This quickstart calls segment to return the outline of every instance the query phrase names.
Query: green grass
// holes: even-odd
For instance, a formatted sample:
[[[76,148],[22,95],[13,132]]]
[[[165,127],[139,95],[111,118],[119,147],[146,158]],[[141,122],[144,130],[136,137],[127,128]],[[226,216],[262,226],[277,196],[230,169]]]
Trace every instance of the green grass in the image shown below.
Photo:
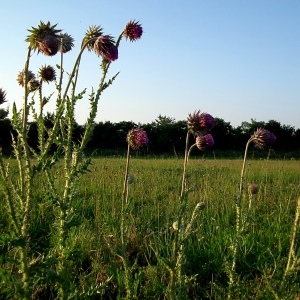
[[[245,186],[242,204],[243,212],[247,212],[248,204],[247,182],[259,185],[259,193],[255,196],[238,249],[237,270],[239,281],[235,284],[234,299],[274,299],[274,293],[278,293],[282,299],[295,299],[299,288],[299,279],[295,276],[288,277],[288,288],[280,290],[289,250],[291,233],[300,186],[299,181],[300,165],[298,161],[248,160],[245,176]],[[94,158],[90,168],[91,172],[83,176],[77,189],[73,205],[76,212],[78,225],[72,228],[68,240],[68,271],[78,295],[96,284],[100,285],[111,278],[101,293],[89,299],[121,299],[125,296],[124,275],[124,267],[118,255],[121,247],[120,234],[121,205],[125,162],[124,158]],[[186,215],[187,223],[197,203],[204,202],[207,206],[200,214],[185,245],[185,257],[183,261],[183,272],[190,280],[185,289],[185,299],[225,299],[228,292],[228,269],[232,259],[230,249],[235,230],[235,200],[238,193],[242,160],[214,160],[190,159],[188,167],[188,186],[191,190],[188,197],[188,205]],[[174,159],[142,159],[132,158],[130,164],[130,172],[136,179],[129,189],[129,203],[125,217],[126,235],[125,239],[126,255],[131,268],[131,276],[137,287],[137,299],[164,299],[169,279],[169,273],[161,260],[170,256],[174,234],[172,227],[178,213],[183,161]],[[56,295],[54,287],[51,283],[51,267],[55,262],[55,246],[57,242],[57,232],[55,224],[57,209],[42,191],[44,179],[41,175],[35,182],[35,205],[33,206],[30,233],[31,255],[33,259],[43,254],[43,262],[37,265],[37,273],[42,272],[44,279],[37,284],[34,299],[54,299]],[[15,277],[13,258],[16,250],[13,246],[0,252],[2,267]],[[9,222],[3,208],[0,212],[0,231],[2,235],[9,230]],[[58,167],[53,171],[57,177],[62,176],[62,170]],[[6,299],[8,293],[0,291],[0,299]]]

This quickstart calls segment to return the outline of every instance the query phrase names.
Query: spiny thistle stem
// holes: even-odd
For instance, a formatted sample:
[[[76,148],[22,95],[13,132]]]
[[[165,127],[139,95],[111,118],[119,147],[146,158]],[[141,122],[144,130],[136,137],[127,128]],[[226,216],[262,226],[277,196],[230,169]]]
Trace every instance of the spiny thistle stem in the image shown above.
[[[297,201],[297,205],[292,233],[291,243],[288,257],[288,261],[286,267],[284,277],[286,277],[291,271],[292,273],[295,267],[295,263],[297,262],[297,258],[295,254],[295,243],[297,232],[300,216],[300,196]]]

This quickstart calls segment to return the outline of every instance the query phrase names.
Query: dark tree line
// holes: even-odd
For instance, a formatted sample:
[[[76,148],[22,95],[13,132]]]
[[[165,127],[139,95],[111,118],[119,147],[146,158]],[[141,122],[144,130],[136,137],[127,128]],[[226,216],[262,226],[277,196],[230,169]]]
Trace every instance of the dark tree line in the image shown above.
[[[134,122],[126,121],[115,123],[108,121],[94,124],[93,136],[87,146],[87,152],[97,155],[106,154],[111,154],[118,155],[124,154],[127,148],[126,137],[128,131],[137,126],[141,126],[147,133],[150,141],[147,149],[143,150],[142,154],[155,154],[182,155],[184,151],[187,129],[185,120],[178,121],[169,117],[159,115],[157,119],[151,123],[143,124],[135,124]],[[258,121],[251,119],[251,122],[243,122],[240,126],[234,127],[229,123],[220,118],[215,118],[215,126],[211,133],[215,139],[214,153],[230,154],[238,153],[239,155],[243,152],[246,143],[249,138],[257,128],[262,127],[274,133],[276,137],[276,141],[273,147],[278,156],[287,156],[300,157],[300,130],[288,125],[283,125],[279,122],[274,120],[269,120],[268,122]],[[4,110],[0,110],[0,144],[3,153],[7,155],[11,154],[12,135],[15,135],[11,122]],[[38,149],[37,123],[31,121],[28,136],[30,148]],[[80,141],[84,127],[84,125],[74,124],[75,128],[73,139],[74,143]],[[44,119],[45,128],[51,128],[53,123],[53,114],[47,113]]]

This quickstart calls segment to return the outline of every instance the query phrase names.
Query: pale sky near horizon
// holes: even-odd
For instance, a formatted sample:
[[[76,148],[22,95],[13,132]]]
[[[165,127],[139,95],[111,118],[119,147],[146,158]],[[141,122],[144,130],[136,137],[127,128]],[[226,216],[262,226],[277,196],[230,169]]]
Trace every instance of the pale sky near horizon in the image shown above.
[[[123,39],[119,48],[119,59],[111,64],[110,77],[120,71],[115,83],[104,92],[100,101],[96,122],[103,121],[133,121],[137,123],[149,123],[155,120],[159,114],[179,120],[185,120],[188,114],[199,109],[212,115],[223,119],[235,127],[246,121],[253,119],[266,122],[272,119],[300,129],[300,0],[284,0],[218,1],[190,0],[180,1],[160,0],[144,1],[140,0],[116,1],[63,1],[53,0],[49,2],[33,0],[29,2],[12,0],[1,4],[0,36],[1,40],[0,61],[0,87],[6,91],[8,102],[0,108],[12,107],[14,100],[21,109],[23,92],[16,80],[17,75],[24,67],[27,50],[25,39],[31,26],[37,27],[40,21],[58,24],[57,28],[72,35],[75,40],[75,46],[72,52],[65,54],[65,71],[70,72],[79,50],[82,38],[90,25],[101,25],[104,29],[105,34],[112,34],[116,39],[129,20],[135,19],[142,24],[144,32],[142,37],[139,41],[132,43]],[[97,87],[101,73],[99,65],[101,61],[94,53],[87,53],[83,55],[79,77],[79,90],[87,87],[87,95],[79,103],[76,113],[78,123],[83,124],[87,118],[89,105],[88,95],[92,87]],[[41,66],[47,64],[54,66],[59,62],[59,56],[49,57],[34,54],[31,59],[29,69],[36,73]],[[45,107],[45,111],[55,111],[54,97]]]

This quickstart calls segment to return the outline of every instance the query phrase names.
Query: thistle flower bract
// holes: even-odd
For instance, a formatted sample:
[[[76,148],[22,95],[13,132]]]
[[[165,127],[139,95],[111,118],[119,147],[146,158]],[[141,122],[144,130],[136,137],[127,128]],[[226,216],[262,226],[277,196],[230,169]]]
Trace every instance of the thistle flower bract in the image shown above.
[[[0,90],[0,105],[4,103],[5,101],[6,103],[6,93],[1,87]]]
[[[20,71],[17,76],[17,79],[16,79],[20,86],[21,85],[23,88],[24,86],[24,70],[22,71]],[[33,72],[29,70],[28,69],[27,76],[27,82],[31,81],[30,80],[35,78],[35,76]]]
[[[211,115],[206,113],[201,113],[199,109],[193,113],[188,115],[187,122],[188,130],[193,134],[197,136],[197,135],[201,135],[205,134],[209,131],[214,127],[214,119]]]
[[[67,33],[65,33],[58,35],[59,47],[59,49],[57,49],[63,53],[66,53],[70,51],[71,51],[74,46],[74,40],[72,36]]]
[[[214,145],[214,140],[211,134],[206,134],[208,135],[201,136],[197,136],[196,141],[196,145],[199,150],[205,150],[207,148],[212,148]]]
[[[140,39],[143,33],[143,30],[141,25],[137,22],[134,20],[130,20],[132,21],[128,22],[123,32],[123,36],[127,39],[128,39],[132,42],[138,40],[136,39]]]
[[[27,88],[28,86],[28,91],[31,92],[35,91],[41,88],[41,85],[39,81],[34,78],[32,79],[29,81],[28,80]]]
[[[118,49],[114,43],[114,38],[109,35],[102,35],[104,36],[99,36],[95,42],[94,46],[94,50],[98,56],[101,56],[105,58],[110,61],[114,61],[114,60],[118,59]]]
[[[99,26],[94,25],[90,26],[86,33],[83,39],[83,44],[87,43],[86,47],[88,51],[90,51],[94,50],[94,45],[96,40],[99,36],[103,35],[103,29]]]
[[[43,81],[48,83],[56,79],[56,73],[53,67],[49,65],[44,65],[46,66],[41,67],[39,71],[39,75],[42,80]]]
[[[276,136],[271,132],[263,128],[258,128],[254,133],[252,137],[251,136],[251,141],[252,141],[257,145],[255,146],[259,148],[262,149],[267,145],[270,145],[274,143],[276,139]]]
[[[149,141],[148,138],[147,134],[143,129],[139,128],[134,128],[128,132],[127,137],[126,139],[129,146],[133,149],[138,149],[141,147],[147,146]]]
[[[61,31],[61,30],[56,29],[57,24],[51,26],[50,21],[46,24],[42,22],[41,21],[37,28],[33,27],[31,28],[33,29],[28,30],[31,34],[26,38],[26,42],[29,42],[30,46],[33,50],[38,50],[38,52],[43,52],[43,54],[47,55],[47,56],[56,54],[58,49],[58,43],[57,39],[58,35]],[[56,47],[57,44],[57,49]]]

